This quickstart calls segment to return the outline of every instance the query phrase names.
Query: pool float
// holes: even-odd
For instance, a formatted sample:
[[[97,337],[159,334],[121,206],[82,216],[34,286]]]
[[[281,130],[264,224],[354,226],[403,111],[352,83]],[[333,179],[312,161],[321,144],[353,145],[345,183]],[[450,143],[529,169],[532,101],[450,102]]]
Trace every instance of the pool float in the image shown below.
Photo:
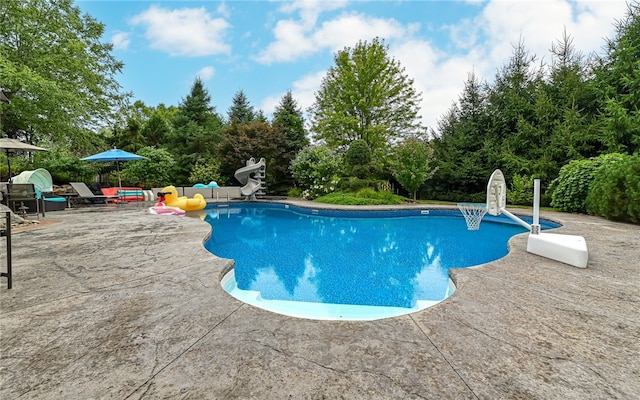
[[[174,215],[183,216],[187,212],[180,208],[176,207],[171,207],[163,205],[156,205],[151,207],[150,207],[145,211],[147,214],[162,215]]]
[[[185,211],[192,211],[201,210],[205,208],[207,203],[203,195],[196,193],[193,198],[188,198],[185,196],[178,196],[178,190],[173,186],[164,187],[160,193],[164,195],[164,202],[166,206],[171,207],[176,207],[181,209]]]
[[[216,181],[212,181],[208,184],[197,183],[192,186],[195,188],[219,188],[219,186]]]
[[[184,216],[186,213],[186,211],[180,208],[167,206],[165,202],[165,197],[167,193],[161,192],[157,193],[158,199],[158,203],[144,211],[148,214],[161,215],[173,215]]]

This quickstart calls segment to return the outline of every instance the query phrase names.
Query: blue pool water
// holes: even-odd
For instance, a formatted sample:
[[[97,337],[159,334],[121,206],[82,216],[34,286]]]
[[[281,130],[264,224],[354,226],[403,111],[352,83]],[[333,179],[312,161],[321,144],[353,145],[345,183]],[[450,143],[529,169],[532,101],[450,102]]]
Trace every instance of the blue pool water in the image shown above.
[[[283,204],[244,203],[209,209],[205,219],[212,227],[212,234],[204,246],[215,255],[236,260],[234,271],[223,280],[223,287],[235,297],[260,307],[291,315],[325,319],[376,319],[371,317],[405,314],[442,301],[454,291],[448,276],[449,268],[466,267],[490,262],[507,255],[509,238],[526,230],[504,217],[485,216],[478,231],[469,231],[461,214],[456,210],[427,210],[377,211],[362,212],[306,209]]]

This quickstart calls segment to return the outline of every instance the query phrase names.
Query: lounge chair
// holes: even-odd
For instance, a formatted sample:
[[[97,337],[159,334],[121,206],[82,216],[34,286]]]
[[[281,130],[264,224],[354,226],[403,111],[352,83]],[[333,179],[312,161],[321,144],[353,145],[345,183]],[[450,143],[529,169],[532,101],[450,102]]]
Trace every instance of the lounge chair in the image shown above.
[[[75,199],[82,200],[94,204],[100,203],[115,202],[119,199],[117,195],[97,195],[93,193],[85,183],[81,182],[70,182],[70,184],[74,190],[79,194]]]

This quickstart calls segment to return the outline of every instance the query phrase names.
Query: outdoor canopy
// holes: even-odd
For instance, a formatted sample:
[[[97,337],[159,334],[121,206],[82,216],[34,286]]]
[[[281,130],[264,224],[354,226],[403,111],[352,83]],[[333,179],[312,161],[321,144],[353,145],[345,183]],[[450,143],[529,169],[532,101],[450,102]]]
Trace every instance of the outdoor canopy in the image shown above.
[[[53,192],[53,184],[52,177],[48,170],[41,168],[36,169],[28,171],[24,171],[12,178],[12,183],[30,183],[34,184],[34,187],[42,192]]]
[[[122,187],[119,166],[119,161],[129,161],[145,159],[145,157],[131,153],[125,151],[120,149],[115,148],[110,150],[83,158],[82,160],[93,162],[111,162],[115,161],[118,174],[119,187]]]
[[[11,178],[11,169],[9,155],[9,150],[20,151],[27,151],[25,152],[34,151],[48,151],[47,149],[36,146],[26,143],[20,141],[15,139],[7,138],[0,138],[0,149],[4,149],[6,152],[8,167],[8,180],[12,179]]]

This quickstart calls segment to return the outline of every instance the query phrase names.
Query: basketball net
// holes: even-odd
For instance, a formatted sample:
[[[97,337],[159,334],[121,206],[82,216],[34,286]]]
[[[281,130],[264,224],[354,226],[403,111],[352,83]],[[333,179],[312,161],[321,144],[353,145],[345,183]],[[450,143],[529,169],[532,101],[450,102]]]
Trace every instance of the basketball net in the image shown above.
[[[487,208],[486,204],[480,203],[458,203],[458,207],[465,219],[469,231],[470,230],[478,230],[483,216],[487,213]]]

